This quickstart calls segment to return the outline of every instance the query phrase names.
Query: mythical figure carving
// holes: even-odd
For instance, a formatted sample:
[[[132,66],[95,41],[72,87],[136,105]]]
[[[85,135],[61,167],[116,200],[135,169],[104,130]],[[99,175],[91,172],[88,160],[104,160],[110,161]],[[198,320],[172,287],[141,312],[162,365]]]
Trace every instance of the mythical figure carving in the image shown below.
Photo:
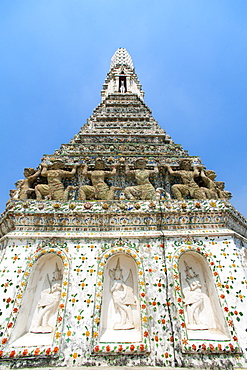
[[[133,278],[131,269],[129,270],[129,274],[125,282],[123,279],[122,268],[121,270],[119,260],[118,258],[117,263],[115,268],[109,271],[110,279],[110,292],[112,293],[112,297],[116,311],[118,311],[120,315],[121,321],[114,324],[114,330],[125,330],[134,329],[135,327],[134,323],[132,310],[132,306],[136,306],[136,299],[134,295],[133,288]]]
[[[7,203],[6,205],[8,205],[11,200],[14,199],[16,200],[19,199],[20,190],[21,186],[24,181],[22,178],[21,180],[19,180],[15,183],[16,189],[14,189],[10,190],[9,194],[10,198]]]
[[[219,200],[220,199],[227,199],[229,200],[232,196],[231,192],[224,190],[225,186],[225,183],[221,181],[216,181],[215,184],[216,184],[216,188]]]
[[[74,190],[76,187],[68,186],[65,190],[62,182],[62,178],[71,177],[75,175],[78,164],[70,171],[62,170],[64,163],[60,160],[55,160],[52,165],[50,169],[48,169],[48,165],[45,163],[41,163],[42,170],[41,171],[41,176],[47,177],[48,184],[40,184],[35,186],[36,199],[40,200],[45,198],[46,196],[52,200],[67,200],[69,195],[69,191]]]
[[[198,274],[196,274],[188,265],[185,261],[185,267],[186,281],[189,286],[183,289],[184,299],[184,304],[187,310],[187,329],[192,330],[204,330],[209,328],[200,322],[199,316],[200,312],[204,309],[204,299]]]
[[[95,169],[92,171],[88,171],[87,165],[85,164],[83,169],[82,174],[90,178],[92,185],[84,185],[80,187],[79,192],[79,199],[83,201],[87,199],[92,200],[90,199],[107,200],[114,200],[114,190],[121,190],[121,188],[112,186],[110,188],[105,182],[105,178],[108,177],[115,176],[116,174],[117,165],[114,165],[112,171],[104,171],[104,162],[101,158],[97,158],[95,162]]]
[[[165,164],[162,166],[167,170],[170,175],[180,177],[182,184],[176,184],[172,185],[172,194],[176,199],[181,200],[188,196],[191,199],[206,199],[206,196],[204,192],[195,181],[195,178],[200,175],[198,168],[192,169],[191,163],[190,159],[182,159],[180,162],[180,169],[174,171],[169,165]]]
[[[159,172],[157,165],[154,166],[154,170],[149,170],[145,169],[147,162],[144,158],[138,158],[135,163],[136,170],[130,170],[128,165],[126,165],[126,172],[125,170],[126,175],[133,175],[138,185],[134,186],[127,187],[124,189],[124,193],[127,199],[134,200],[155,200],[156,196],[156,191],[152,184],[150,183],[149,178],[152,174],[158,174]]]
[[[25,178],[21,184],[19,193],[18,198],[22,200],[25,200],[29,198],[32,192],[36,191],[35,190],[32,186],[35,180],[37,179],[41,172],[41,168],[36,171],[32,168],[25,168],[24,170],[24,174]]]
[[[201,188],[204,192],[206,196],[207,199],[218,199],[217,187],[215,182],[214,179],[216,178],[216,174],[214,171],[210,170],[205,170],[205,171],[201,169],[200,174],[200,178],[202,179],[203,185]]]
[[[53,278],[51,282],[47,273],[47,277],[50,287],[51,288],[45,289],[41,292],[40,300],[37,305],[36,311],[35,311],[33,320],[30,332],[35,333],[49,333],[53,332],[54,328],[50,326],[49,321],[51,317],[56,311],[58,307],[62,289],[61,287],[62,275],[61,270],[59,270],[56,263],[56,269],[53,274]]]

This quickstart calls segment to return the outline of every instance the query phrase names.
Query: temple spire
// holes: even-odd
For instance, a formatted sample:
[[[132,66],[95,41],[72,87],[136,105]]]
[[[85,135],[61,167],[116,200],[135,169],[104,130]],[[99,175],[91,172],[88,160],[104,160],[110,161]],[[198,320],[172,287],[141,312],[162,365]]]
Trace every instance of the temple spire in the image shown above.
[[[103,86],[103,90],[101,91],[102,99],[103,100],[110,94],[134,94],[143,100],[144,94],[142,87],[135,72],[135,71],[132,59],[130,55],[125,48],[119,48],[114,54],[111,59],[110,70],[107,75],[105,82]]]
[[[124,65],[129,67],[130,69],[134,70],[134,67],[132,59],[130,55],[125,48],[118,48],[116,52],[114,54],[111,59],[110,70],[120,65]]]

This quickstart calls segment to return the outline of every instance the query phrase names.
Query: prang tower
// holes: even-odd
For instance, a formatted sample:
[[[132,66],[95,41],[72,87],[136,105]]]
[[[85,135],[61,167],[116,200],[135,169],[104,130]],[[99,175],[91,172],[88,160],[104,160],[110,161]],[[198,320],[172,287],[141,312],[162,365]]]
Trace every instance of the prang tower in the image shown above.
[[[247,366],[246,343],[247,224],[245,219],[230,203],[231,194],[224,189],[224,183],[216,180],[216,172],[205,168],[199,157],[192,156],[172,140],[153,118],[151,111],[144,101],[144,92],[136,74],[132,60],[125,48],[119,48],[112,57],[109,71],[101,92],[101,101],[85,124],[68,144],[64,144],[51,155],[45,155],[36,169],[24,168],[24,179],[18,181],[0,221],[0,303],[0,361],[2,368],[32,366],[81,366],[85,365],[166,366],[214,367]]]

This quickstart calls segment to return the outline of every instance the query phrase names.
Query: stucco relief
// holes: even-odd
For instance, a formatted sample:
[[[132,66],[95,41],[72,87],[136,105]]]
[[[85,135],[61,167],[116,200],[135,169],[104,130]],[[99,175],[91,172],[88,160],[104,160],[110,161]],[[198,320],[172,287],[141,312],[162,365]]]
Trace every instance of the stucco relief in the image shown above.
[[[49,274],[47,274],[47,279],[49,283],[49,288],[42,290],[34,315],[33,320],[30,331],[32,333],[50,333],[54,331],[54,325],[50,325],[50,319],[52,315],[56,313],[61,295],[61,289],[62,275],[61,271],[58,266],[56,262],[56,270],[54,271],[52,281],[50,281]]]
[[[210,271],[204,258],[196,252],[186,252],[181,257],[179,263],[179,268],[185,312],[185,319],[188,336],[189,339],[211,339],[220,340],[228,339],[229,335],[224,318],[224,317],[215,288]]]
[[[116,342],[134,342],[141,341],[141,327],[140,312],[138,294],[138,279],[137,272],[134,260],[130,257],[122,254],[118,254],[109,259],[105,269],[102,310],[101,327],[101,333],[100,342],[112,342],[113,340]]]
[[[119,260],[118,258],[116,266],[114,269],[110,269],[109,273],[111,278],[110,287],[110,291],[112,294],[112,298],[114,305],[116,313],[119,313],[120,317],[120,321],[115,323],[113,327],[114,330],[118,330],[133,329],[135,328],[133,320],[132,306],[136,306],[136,298],[133,291],[133,276],[131,268],[125,281],[123,275],[123,271],[120,266]]]
[[[27,288],[24,294],[23,300],[20,311],[18,315],[16,324],[11,336],[10,342],[11,342],[13,346],[21,346],[44,345],[48,345],[52,343],[53,334],[55,329],[57,312],[61,294],[63,274],[63,265],[60,257],[54,254],[46,254],[38,259],[34,265],[28,281]]]

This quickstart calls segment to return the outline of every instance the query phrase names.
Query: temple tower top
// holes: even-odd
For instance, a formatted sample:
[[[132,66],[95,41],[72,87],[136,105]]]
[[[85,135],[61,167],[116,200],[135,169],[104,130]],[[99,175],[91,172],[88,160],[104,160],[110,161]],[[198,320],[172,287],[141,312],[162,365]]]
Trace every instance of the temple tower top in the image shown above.
[[[111,59],[110,70],[121,65],[125,65],[129,67],[130,69],[134,70],[134,67],[132,59],[130,55],[125,48],[118,48],[116,52],[114,54]]]
[[[105,82],[103,86],[103,90],[101,91],[102,99],[103,100],[110,94],[135,94],[139,96],[143,101],[144,93],[140,84],[134,68],[133,62],[131,57],[125,48],[118,48],[111,59],[110,69],[106,77]]]

